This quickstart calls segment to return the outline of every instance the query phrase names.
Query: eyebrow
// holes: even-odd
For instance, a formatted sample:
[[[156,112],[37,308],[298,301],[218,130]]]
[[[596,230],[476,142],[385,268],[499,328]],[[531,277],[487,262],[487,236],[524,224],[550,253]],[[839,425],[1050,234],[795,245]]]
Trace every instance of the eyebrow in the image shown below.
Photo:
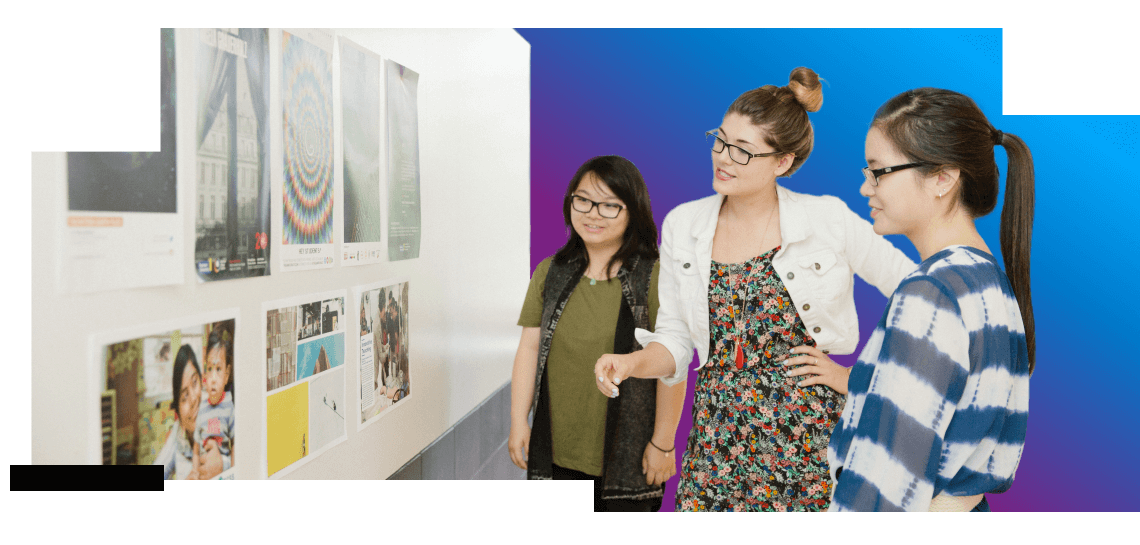
[[[579,187],[574,193],[575,195],[579,192],[585,193],[585,195],[578,195],[587,198],[593,197],[593,193],[583,188]],[[600,197],[611,201],[616,200],[620,200],[616,195],[612,195],[608,197],[604,196]],[[620,204],[618,203],[611,203],[614,204]],[[600,202],[606,202],[605,200]]]
[[[756,145],[746,140],[739,138],[737,138],[733,141],[737,142],[751,145],[755,146]],[[718,127],[718,131],[722,136],[726,134],[722,127]]]

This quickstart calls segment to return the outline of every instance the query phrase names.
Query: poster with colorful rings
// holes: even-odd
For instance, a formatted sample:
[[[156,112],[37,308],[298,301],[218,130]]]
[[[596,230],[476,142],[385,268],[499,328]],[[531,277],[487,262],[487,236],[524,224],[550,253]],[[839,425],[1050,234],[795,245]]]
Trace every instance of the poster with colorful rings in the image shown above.
[[[288,271],[331,267],[334,262],[334,141],[332,58],[332,35],[317,30],[283,30],[281,36],[281,93],[283,138],[282,233],[281,240],[282,270]]]

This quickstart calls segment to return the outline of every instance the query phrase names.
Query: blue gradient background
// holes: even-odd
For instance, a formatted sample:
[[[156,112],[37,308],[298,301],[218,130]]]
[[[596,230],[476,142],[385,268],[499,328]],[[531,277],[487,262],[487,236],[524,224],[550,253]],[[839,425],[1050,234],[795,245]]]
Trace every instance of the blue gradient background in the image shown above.
[[[1136,324],[1137,231],[1134,225],[1135,180],[1131,180],[1140,147],[1140,118],[1125,116],[1002,116],[1002,33],[1000,29],[572,30],[518,30],[531,45],[531,267],[557,250],[565,241],[560,199],[576,167],[592,156],[617,153],[635,162],[648,183],[657,225],[674,206],[712,194],[711,160],[702,133],[718,126],[727,107],[741,92],[765,84],[784,85],[793,67],[808,66],[825,78],[823,109],[810,115],[816,132],[815,150],[802,168],[782,184],[795,191],[836,195],[867,219],[866,199],[859,195],[865,131],[877,106],[901,91],[920,86],[946,87],[972,96],[997,128],[1024,138],[1034,155],[1036,171],[1036,215],[1032,259],[1032,289],[1037,331],[1037,367],[1031,384],[1030,417],[1025,451],[1012,490],[988,498],[995,511],[1137,511],[1138,476],[1132,462],[1140,442],[1140,426],[1133,420],[1139,395],[1133,389],[1140,375],[1128,341]],[[887,299],[856,276],[855,296],[864,342],[880,316]],[[1074,100],[1111,100],[1112,82],[1096,80],[1072,82]],[[676,441],[679,464],[691,424],[692,385],[697,374],[690,372],[689,392]],[[997,251],[1000,209],[976,223],[987,244]],[[890,240],[917,261],[917,253],[906,238],[893,235]],[[668,484],[663,510],[672,510],[676,476]],[[1007,161],[1000,147],[998,161],[1004,179]],[[835,357],[843,365],[854,364],[855,355]]]

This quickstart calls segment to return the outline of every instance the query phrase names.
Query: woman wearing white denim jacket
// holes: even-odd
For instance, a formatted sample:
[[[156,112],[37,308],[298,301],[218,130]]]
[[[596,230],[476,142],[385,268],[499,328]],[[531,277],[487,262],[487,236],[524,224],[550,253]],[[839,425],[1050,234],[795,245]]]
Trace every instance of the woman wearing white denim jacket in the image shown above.
[[[916,265],[837,198],[796,193],[779,186],[775,178],[793,174],[812,151],[813,132],[806,112],[818,110],[823,99],[817,74],[804,67],[794,70],[787,87],[764,86],[742,94],[730,107],[720,127],[709,134],[712,145],[715,195],[679,206],[668,214],[663,225],[659,288],[660,307],[655,332],[638,329],[635,336],[644,349],[628,355],[603,355],[595,367],[599,390],[610,396],[619,396],[621,379],[661,377],[668,384],[684,381],[694,346],[700,358],[700,375],[694,386],[693,423],[682,465],[676,510],[827,510],[831,486],[826,457],[827,440],[842,410],[848,372],[826,354],[851,354],[857,346],[859,332],[853,296],[853,272],[888,296]]]

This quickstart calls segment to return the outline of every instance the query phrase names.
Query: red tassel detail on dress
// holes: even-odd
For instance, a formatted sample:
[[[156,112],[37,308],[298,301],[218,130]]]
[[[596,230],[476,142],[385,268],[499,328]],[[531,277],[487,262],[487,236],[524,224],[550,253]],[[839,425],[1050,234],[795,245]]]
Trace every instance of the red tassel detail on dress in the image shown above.
[[[735,361],[737,369],[739,370],[743,369],[744,359],[741,347],[738,341],[735,345]]]

